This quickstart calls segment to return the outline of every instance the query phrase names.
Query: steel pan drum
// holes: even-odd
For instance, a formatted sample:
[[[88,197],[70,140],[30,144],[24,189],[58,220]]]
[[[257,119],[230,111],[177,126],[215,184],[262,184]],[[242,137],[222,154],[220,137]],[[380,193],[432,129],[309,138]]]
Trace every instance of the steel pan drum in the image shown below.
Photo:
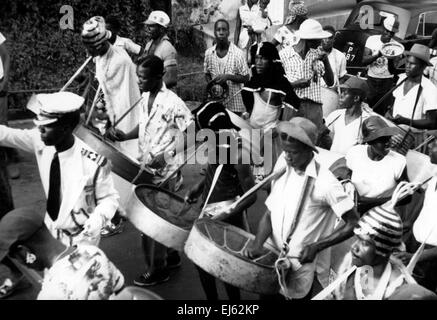
[[[97,153],[107,158],[112,164],[112,172],[129,182],[133,180],[140,170],[140,165],[138,161],[121,152],[112,142],[105,139],[102,136],[81,124],[80,123],[74,131],[75,136],[84,142]],[[141,184],[150,183],[152,180],[152,175],[144,171],[135,183],[136,185]]]
[[[126,208],[128,218],[136,228],[148,236],[166,246],[182,252],[183,247],[195,220],[199,217],[200,211],[197,207],[186,204],[183,198],[166,190],[150,185],[140,185],[135,187],[134,192]]]
[[[322,103],[323,118],[325,118],[331,113],[338,108],[339,101],[339,97],[338,93],[334,90],[329,88],[321,87],[321,96],[323,104]]]
[[[273,246],[268,243],[264,244],[265,253],[257,259],[252,260],[242,255],[242,251],[246,248],[249,243],[254,240],[255,236],[238,228],[222,222],[205,218],[197,221],[194,225],[186,242],[184,250],[190,260],[207,272],[225,282],[247,291],[262,294],[277,294],[279,291],[279,286],[274,266],[275,262],[278,258],[278,252]]]

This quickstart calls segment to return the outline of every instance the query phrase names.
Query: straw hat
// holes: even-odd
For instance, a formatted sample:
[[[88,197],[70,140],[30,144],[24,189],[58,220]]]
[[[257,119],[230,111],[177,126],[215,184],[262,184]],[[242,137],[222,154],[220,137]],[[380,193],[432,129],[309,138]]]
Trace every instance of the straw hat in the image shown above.
[[[389,137],[395,135],[399,133],[399,129],[395,127],[390,127],[381,117],[377,116],[371,116],[364,121],[362,127],[363,138],[363,142],[367,143],[371,141],[375,140],[381,137]]]
[[[426,66],[433,66],[430,61],[430,48],[422,44],[414,44],[411,49],[410,51],[405,51],[406,56],[413,56],[423,61],[428,65]]]
[[[317,140],[318,131],[316,125],[308,119],[301,117],[295,117],[288,121],[282,121],[278,124],[277,129],[280,134],[285,133],[290,137],[295,139],[310,147],[317,153],[319,153],[315,145]]]
[[[317,20],[311,19],[306,19],[301,25],[298,31],[297,30],[297,34],[300,38],[301,39],[305,39],[309,40],[314,39],[322,39],[329,38],[333,35],[331,33],[323,30],[322,26]]]

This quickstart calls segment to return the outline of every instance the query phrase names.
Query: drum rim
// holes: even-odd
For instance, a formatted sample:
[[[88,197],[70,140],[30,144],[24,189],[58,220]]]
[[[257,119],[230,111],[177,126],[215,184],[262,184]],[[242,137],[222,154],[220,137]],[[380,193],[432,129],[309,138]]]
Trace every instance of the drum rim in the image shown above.
[[[250,263],[262,268],[269,270],[275,270],[275,265],[270,266],[263,264],[257,262],[250,259],[225,248],[223,246],[219,246],[213,239],[207,238],[203,232],[198,228],[198,224],[205,223],[209,224],[214,223],[235,231],[241,231],[245,234],[243,235],[247,235],[253,240],[256,236],[244,230],[232,225],[225,222],[208,218],[202,218],[196,220],[192,228],[196,228],[198,233],[205,239],[213,243],[215,247],[216,247],[242,260],[247,263]],[[266,242],[262,246],[270,251],[279,256],[279,250],[275,249],[270,243]]]

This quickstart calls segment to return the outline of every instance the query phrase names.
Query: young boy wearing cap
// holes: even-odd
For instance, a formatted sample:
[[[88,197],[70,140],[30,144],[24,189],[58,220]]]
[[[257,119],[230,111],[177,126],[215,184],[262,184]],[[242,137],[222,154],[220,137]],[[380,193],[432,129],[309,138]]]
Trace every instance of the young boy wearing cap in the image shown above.
[[[282,263],[277,262],[278,270],[281,274],[281,292],[284,296],[299,299],[310,296],[322,287],[327,287],[330,259],[330,251],[326,249],[350,237],[358,219],[358,215],[354,208],[354,203],[345,192],[341,184],[330,171],[315,160],[317,132],[316,126],[306,118],[296,117],[287,122],[279,122],[278,129],[285,156],[282,161],[278,161],[274,170],[279,172],[280,168],[286,167],[285,173],[272,183],[271,192],[265,203],[268,209],[259,225],[255,240],[249,246],[245,253],[250,258],[254,258],[262,253],[262,246],[270,235],[278,249],[282,250]],[[347,222],[334,230],[334,226],[338,217]]]
[[[159,57],[152,55],[141,57],[138,61],[137,73],[143,97],[139,105],[140,114],[139,123],[133,130],[126,132],[116,129],[111,129],[108,133],[108,137],[118,141],[122,141],[139,138],[140,161],[145,168],[154,175],[152,183],[159,184],[167,179],[178,167],[177,161],[167,161],[180,152],[182,144],[178,144],[177,138],[183,136],[185,148],[187,139],[185,133],[189,126],[194,125],[192,114],[183,101],[172,91],[167,88],[163,80],[164,70],[164,63]],[[180,258],[176,251],[165,247],[142,233],[143,252],[145,256],[147,271],[136,279],[134,283],[140,286],[149,286],[169,280],[169,267],[180,267]],[[163,188],[175,192],[182,185],[182,175],[178,174],[175,178],[170,179]]]
[[[399,28],[399,23],[393,14],[385,18],[384,18],[382,35],[374,35],[367,38],[363,55],[362,63],[364,66],[368,66],[367,77],[368,78],[369,94],[368,100],[371,108],[393,87],[394,67],[394,59],[389,59],[381,54],[381,50],[384,44],[391,42],[398,44],[398,42],[392,39]],[[389,99],[386,99],[375,112],[383,115],[385,114],[390,103]]]
[[[324,31],[331,33],[331,36],[328,38],[322,39],[322,49],[327,53],[330,64],[333,71],[334,81],[334,87],[344,82],[345,77],[347,72],[346,67],[346,58],[345,54],[334,47],[335,38],[336,34],[336,31],[334,27],[330,25],[323,26]]]
[[[37,113],[36,128],[28,130],[14,129],[0,125],[0,145],[14,147],[29,152],[35,153],[42,183],[47,199],[47,213],[45,217],[45,223],[55,238],[69,246],[83,241],[98,245],[100,238],[100,230],[114,215],[119,205],[119,195],[114,188],[108,161],[103,157],[94,152],[85,144],[74,136],[73,132],[80,119],[80,108],[85,100],[81,97],[68,91],[50,94],[38,94],[29,104],[29,109]]]
[[[337,300],[384,300],[388,299],[400,288],[407,283],[414,284],[414,280],[406,271],[400,260],[393,258],[392,253],[399,249],[401,244],[402,230],[402,222],[399,216],[396,212],[382,206],[371,209],[360,218],[357,228],[354,231],[356,239],[351,248],[350,252],[345,258],[340,268],[339,277],[340,277],[350,270],[352,266],[358,267],[348,275],[334,291],[333,298]]]
[[[405,74],[399,76],[398,84],[404,83],[393,91],[394,101],[392,112],[387,114],[386,117],[395,123],[400,125],[412,127],[412,131],[416,136],[416,146],[424,138],[419,129],[435,129],[437,126],[437,93],[436,88],[432,82],[422,74],[427,66],[431,66],[430,59],[430,51],[427,46],[419,44],[414,44],[410,51],[405,52],[407,57]]]
[[[397,256],[407,265],[413,255],[422,243],[426,243],[424,249],[412,274],[418,276],[416,280],[426,288],[435,292],[437,289],[437,278],[436,274],[437,262],[437,220],[435,215],[437,206],[437,170],[434,170],[434,177],[425,185],[426,190],[422,207],[418,216],[413,224],[413,231],[412,235],[409,239],[405,239],[406,248],[406,252],[397,253]],[[431,163],[437,165],[437,144],[435,140],[430,145],[429,151]]]
[[[167,30],[170,23],[170,17],[163,11],[157,10],[151,12],[148,18],[145,22],[146,30],[146,35],[152,39],[148,42],[147,42],[140,56],[155,55],[164,61],[165,74],[163,80],[168,89],[174,88],[177,84],[177,52],[167,35]]]
[[[320,49],[321,40],[331,36],[330,32],[323,31],[321,24],[317,21],[313,19],[307,19],[301,25],[298,31],[298,36],[300,37],[301,49],[288,47],[280,52],[280,57],[282,62],[288,79],[300,100],[299,115],[312,121],[318,129],[318,137],[316,143],[319,147],[329,148],[330,139],[327,139],[327,129],[323,122],[322,102],[321,93],[322,77],[328,86],[334,85],[334,78],[327,54]]]
[[[43,216],[34,212],[32,208],[19,208],[8,213],[0,222],[0,261],[6,258],[9,254],[27,267],[44,273],[42,286],[37,298],[39,300],[106,300],[116,294],[124,286],[124,278],[120,271],[109,261],[104,252],[95,246],[87,244],[77,244],[73,246],[66,245],[54,238],[45,225]],[[11,285],[3,287],[3,296],[10,295],[15,287]]]
[[[186,194],[185,198],[188,203],[194,203],[200,195],[204,206],[210,190],[217,168],[221,165],[223,165],[216,183],[208,200],[208,203],[205,208],[205,217],[221,220],[236,226],[242,229],[246,229],[245,224],[244,210],[251,206],[256,200],[256,193],[249,197],[244,201],[232,212],[226,210],[237,198],[254,186],[254,181],[250,165],[242,163],[242,157],[241,138],[236,131],[234,125],[224,107],[221,103],[211,102],[200,108],[196,114],[196,120],[201,130],[202,129],[214,130],[216,141],[216,145],[210,145],[209,152],[215,150],[214,154],[217,156],[216,163],[208,163],[205,173],[205,178],[190,189]],[[197,268],[199,273],[200,279],[208,300],[213,301],[218,301],[218,296],[215,278],[201,269]],[[229,299],[235,301],[240,299],[240,294],[239,289],[225,283],[225,286]],[[222,139],[219,135],[226,135],[230,137],[231,141],[229,145],[225,144],[220,144]],[[230,145],[234,145],[234,141],[239,144],[237,154],[230,154],[231,150]]]
[[[353,147],[347,152],[346,157],[347,166],[352,172],[351,180],[357,190],[359,198],[359,211],[363,213],[370,208],[388,201],[399,182],[403,180],[408,180],[406,172],[406,161],[405,157],[398,153],[389,149],[391,137],[399,132],[398,128],[389,126],[381,116],[372,116],[363,121],[362,126],[363,145],[357,145]]]
[[[243,84],[249,80],[249,71],[243,51],[234,44],[229,41],[229,37],[230,27],[229,22],[223,19],[218,19],[214,25],[214,33],[216,44],[205,51],[204,68],[205,78],[208,83],[212,82],[220,84],[226,83],[229,87],[229,95],[230,99],[226,102],[225,107],[238,115],[242,115],[246,110],[240,92]]]
[[[368,90],[367,82],[357,77],[350,77],[344,84],[340,86],[341,92],[339,102],[339,109],[335,110],[326,117],[325,122],[330,132],[332,139],[331,151],[345,155],[352,147],[362,142],[362,134],[361,130],[363,121],[369,117],[371,110],[367,104],[364,101],[367,96]]]

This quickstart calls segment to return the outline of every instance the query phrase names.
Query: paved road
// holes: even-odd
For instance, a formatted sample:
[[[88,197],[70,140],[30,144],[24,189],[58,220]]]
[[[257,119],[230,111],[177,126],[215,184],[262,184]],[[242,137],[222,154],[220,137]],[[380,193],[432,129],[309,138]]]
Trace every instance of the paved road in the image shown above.
[[[126,223],[123,233],[102,240],[101,247],[112,261],[121,271],[125,277],[127,285],[132,285],[134,280],[144,269],[142,254],[140,248],[140,233],[129,223]],[[45,211],[45,199],[36,164],[33,154],[20,152],[21,160],[20,164],[21,174],[19,179],[11,181],[14,197],[15,207],[26,206],[33,206]],[[193,263],[182,253],[182,267],[172,272],[170,281],[150,288],[165,299],[179,300],[177,299],[200,300],[205,299],[197,273]],[[183,194],[195,181],[201,178],[199,165],[188,165],[183,169],[184,179],[183,189],[178,193]],[[257,202],[249,211],[249,222],[252,230],[256,230],[258,221],[265,209],[263,202],[266,196],[260,193]],[[35,299],[37,293],[33,288],[23,287],[9,299]],[[30,127],[32,123],[26,122],[15,122],[13,126],[21,128]],[[247,292],[242,292],[243,299],[257,299],[257,295]],[[228,299],[221,283],[218,287],[220,299]]]

